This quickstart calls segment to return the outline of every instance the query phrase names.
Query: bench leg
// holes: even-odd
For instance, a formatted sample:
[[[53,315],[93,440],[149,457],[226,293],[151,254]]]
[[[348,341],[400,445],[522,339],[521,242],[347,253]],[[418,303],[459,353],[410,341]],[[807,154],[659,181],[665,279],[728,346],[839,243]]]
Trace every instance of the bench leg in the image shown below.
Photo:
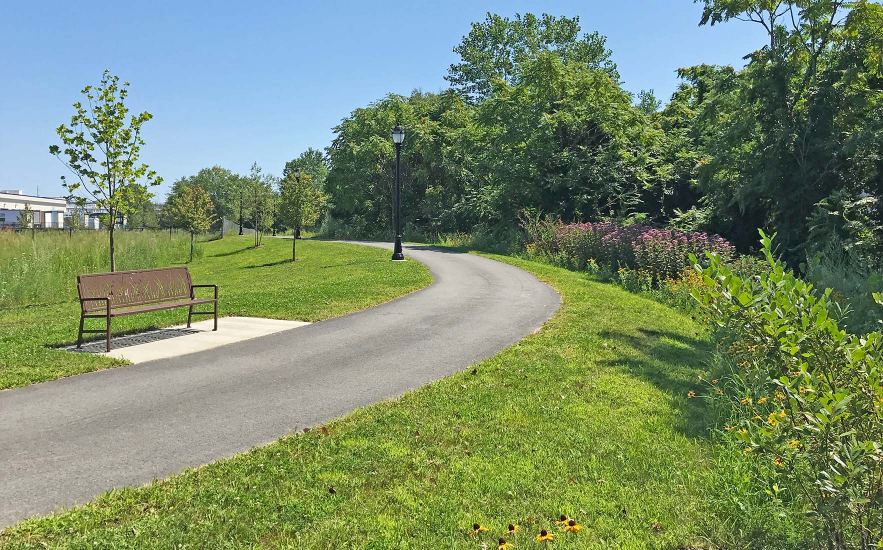
[[[106,319],[107,323],[106,328],[106,352],[111,352],[111,317],[108,315]]]
[[[78,334],[77,344],[76,348],[81,349],[83,341],[83,336],[84,322],[85,318],[83,313],[81,313],[81,317]]]
[[[217,299],[214,303],[214,326],[213,331],[217,331],[218,327],[218,306]]]
[[[193,311],[193,305],[189,306],[189,311],[187,323],[187,328],[191,328],[191,324]]]

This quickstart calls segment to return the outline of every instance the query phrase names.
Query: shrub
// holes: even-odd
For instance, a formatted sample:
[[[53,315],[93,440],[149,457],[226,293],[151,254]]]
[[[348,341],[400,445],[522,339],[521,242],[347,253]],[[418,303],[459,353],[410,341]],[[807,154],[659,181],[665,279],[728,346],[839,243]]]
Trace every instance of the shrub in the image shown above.
[[[791,497],[806,509],[819,546],[835,549],[876,547],[883,536],[883,338],[879,331],[857,336],[840,329],[832,312],[832,289],[820,292],[788,270],[773,256],[772,239],[761,233],[766,272],[741,278],[717,254],[707,253],[708,267],[699,266],[695,256],[691,258],[704,280],[704,287],[693,294],[719,326],[732,332],[734,340],[726,350],[738,361],[732,375],[711,384],[711,398],[724,401],[732,410],[735,421],[724,431],[743,447],[743,452],[756,457],[758,467],[774,477],[776,491],[790,489]]]

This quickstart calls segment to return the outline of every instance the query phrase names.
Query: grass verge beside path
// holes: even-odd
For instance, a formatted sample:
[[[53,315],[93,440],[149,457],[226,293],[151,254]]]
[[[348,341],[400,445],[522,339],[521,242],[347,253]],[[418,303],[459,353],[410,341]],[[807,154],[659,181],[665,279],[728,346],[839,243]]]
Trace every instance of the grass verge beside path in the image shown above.
[[[297,244],[298,262],[290,263],[291,240],[265,238],[263,247],[249,249],[253,237],[233,237],[203,243],[203,257],[188,265],[195,283],[212,283],[220,286],[220,314],[317,321],[362,309],[393,299],[429,284],[431,280],[428,269],[417,262],[389,263],[389,252],[378,248],[314,241],[301,241]],[[126,364],[121,360],[89,354],[76,354],[55,349],[75,342],[79,320],[79,303],[68,298],[65,302],[21,307],[3,308],[0,312],[0,390]],[[115,318],[112,326],[114,336],[186,323],[186,307],[166,311]],[[103,320],[94,321],[103,328]]]
[[[497,257],[532,272],[555,287],[563,296],[563,308],[536,334],[474,367],[394,400],[371,406],[325,426],[147,486],[105,494],[93,503],[54,516],[27,521],[0,533],[0,548],[24,548],[493,548],[508,523],[520,524],[520,531],[506,538],[518,549],[541,547],[534,539],[541,528],[554,533],[554,548],[714,548],[719,543],[735,549],[747,546],[730,522],[714,510],[711,483],[716,449],[704,437],[701,405],[687,398],[711,346],[692,319],[657,303],[609,285],[591,282],[578,274],[536,263]],[[564,533],[553,524],[560,514],[572,515],[584,528],[577,534]],[[473,522],[487,527],[489,531],[471,535]]]

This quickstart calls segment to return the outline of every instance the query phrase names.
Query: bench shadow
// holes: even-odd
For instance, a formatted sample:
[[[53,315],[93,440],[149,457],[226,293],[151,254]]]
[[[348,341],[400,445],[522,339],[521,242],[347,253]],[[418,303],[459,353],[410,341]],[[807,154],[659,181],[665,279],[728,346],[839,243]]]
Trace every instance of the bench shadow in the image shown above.
[[[713,422],[711,408],[705,399],[688,399],[688,392],[693,391],[700,395],[706,389],[697,379],[708,371],[709,361],[714,351],[714,344],[709,340],[691,337],[672,332],[638,328],[637,334],[611,330],[601,332],[600,336],[636,350],[639,355],[631,357],[623,357],[613,360],[601,360],[600,364],[617,368],[625,368],[631,374],[652,384],[672,397],[672,405],[677,410],[679,421],[675,428],[690,437],[708,439]]]
[[[166,328],[164,329],[156,329],[145,332],[139,332],[128,334],[113,336],[111,340],[112,351],[142,344],[166,340],[199,333],[201,331],[190,328]],[[61,349],[65,351],[80,353],[100,354],[106,351],[106,342],[103,338],[98,340],[85,341],[80,349],[77,349],[75,343]]]

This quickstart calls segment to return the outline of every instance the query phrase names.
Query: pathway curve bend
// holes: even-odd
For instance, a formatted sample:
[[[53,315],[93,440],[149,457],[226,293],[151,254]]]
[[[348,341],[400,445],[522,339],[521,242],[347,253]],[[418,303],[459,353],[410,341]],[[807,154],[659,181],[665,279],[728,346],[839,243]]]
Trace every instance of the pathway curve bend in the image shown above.
[[[359,407],[396,396],[453,373],[494,354],[538,329],[560,306],[560,295],[522,269],[474,255],[420,246],[406,246],[406,255],[429,266],[435,282],[422,290],[366,310],[271,335],[184,356],[106,370],[0,392],[0,528],[31,516],[45,514],[89,500],[109,489],[142,484],[276,440],[281,436],[339,417]]]

